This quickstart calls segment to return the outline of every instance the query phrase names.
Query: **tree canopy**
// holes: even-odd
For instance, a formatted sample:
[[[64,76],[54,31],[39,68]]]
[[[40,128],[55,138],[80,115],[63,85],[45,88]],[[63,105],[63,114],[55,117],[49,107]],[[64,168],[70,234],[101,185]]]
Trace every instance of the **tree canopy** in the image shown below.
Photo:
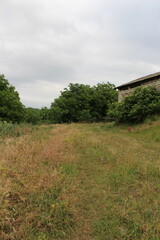
[[[18,123],[22,121],[35,124],[45,122],[59,123],[70,122],[82,122],[105,121],[106,117],[110,104],[117,101],[118,95],[114,85],[109,83],[100,83],[92,87],[89,85],[80,84],[76,83],[70,83],[69,86],[62,91],[59,98],[55,99],[51,105],[50,109],[45,107],[41,109],[37,109],[29,107],[27,108],[24,107],[20,100],[19,95],[14,86],[10,85],[10,84],[4,75],[0,75],[0,121],[5,121],[9,122]]]
[[[8,81],[5,77],[4,75],[0,75],[0,120],[5,121],[19,122],[23,119],[24,107],[20,100],[18,92],[15,89]]]
[[[88,85],[80,84],[76,83],[76,84],[71,83],[69,86],[62,91],[60,97],[54,100],[54,101],[51,105],[50,113],[50,117],[52,121],[57,123],[68,122],[94,121],[101,121],[105,120],[106,115],[109,105],[113,102],[117,101],[117,92],[114,85],[109,83],[103,83],[96,86],[91,87]]]

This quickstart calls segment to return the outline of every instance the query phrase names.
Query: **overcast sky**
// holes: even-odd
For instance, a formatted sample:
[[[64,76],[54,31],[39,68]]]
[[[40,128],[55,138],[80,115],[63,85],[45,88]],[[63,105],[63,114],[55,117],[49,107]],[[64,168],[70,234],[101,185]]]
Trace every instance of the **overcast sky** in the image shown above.
[[[11,84],[15,86],[20,95],[21,100],[25,106],[37,107],[50,106],[51,103],[69,83],[80,83],[92,85],[96,85],[97,83],[108,82],[118,85],[155,72],[160,71],[160,0],[0,0],[0,74],[4,74]]]

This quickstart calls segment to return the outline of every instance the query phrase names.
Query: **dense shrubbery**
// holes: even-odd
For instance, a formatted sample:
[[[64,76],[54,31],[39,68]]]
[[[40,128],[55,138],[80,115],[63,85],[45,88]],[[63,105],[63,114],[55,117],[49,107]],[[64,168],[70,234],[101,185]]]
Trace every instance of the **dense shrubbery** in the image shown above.
[[[160,113],[160,91],[153,87],[150,87],[142,88],[141,87],[136,89],[134,93],[132,95],[128,96],[120,103],[115,103],[110,106],[108,113],[108,117],[115,120],[119,123],[138,123],[143,121],[147,118],[146,117]]]
[[[50,112],[50,117],[51,121],[55,123],[72,122],[80,122],[85,121],[89,122],[96,121],[105,121],[107,111],[110,104],[117,101],[117,92],[114,85],[109,83],[105,84],[106,83],[99,84],[96,86],[90,87],[89,85],[79,84],[69,84],[69,89],[65,88],[61,94],[59,98],[55,99],[51,105]]]
[[[50,122],[50,110],[46,107],[40,109],[34,108],[28,107],[30,108],[25,108],[24,118],[24,122],[29,123],[36,124],[45,123],[43,122],[48,123]]]

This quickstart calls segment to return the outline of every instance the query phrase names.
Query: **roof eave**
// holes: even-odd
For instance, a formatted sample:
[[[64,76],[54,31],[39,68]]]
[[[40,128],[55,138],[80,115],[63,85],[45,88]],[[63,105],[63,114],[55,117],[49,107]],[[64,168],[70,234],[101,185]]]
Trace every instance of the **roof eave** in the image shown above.
[[[144,82],[149,81],[155,78],[160,77],[160,72],[156,72],[158,73],[151,74],[144,77],[139,78],[135,80],[129,82],[125,84],[121,85],[115,88],[119,90],[124,88],[128,86],[138,85],[137,84],[137,83],[141,83]]]

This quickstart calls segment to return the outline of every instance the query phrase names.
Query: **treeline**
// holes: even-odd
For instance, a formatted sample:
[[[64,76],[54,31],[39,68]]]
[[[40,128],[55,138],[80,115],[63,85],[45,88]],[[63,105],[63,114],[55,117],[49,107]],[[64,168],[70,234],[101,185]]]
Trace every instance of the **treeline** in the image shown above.
[[[69,87],[64,89],[59,98],[55,99],[51,105],[50,112],[50,117],[52,121],[56,123],[71,122],[86,122],[105,121],[106,119],[108,110],[111,103],[116,102],[118,98],[118,94],[113,84],[107,83],[97,84],[97,86],[90,87],[89,85],[79,84],[69,84]]]
[[[21,102],[18,93],[13,86],[10,85],[4,75],[0,75],[0,122],[4,121],[14,123],[18,123],[22,122],[35,124],[48,123],[60,123],[83,122],[87,122],[114,121],[118,123],[126,123],[133,124],[142,122],[149,116],[160,114],[160,91],[153,87],[137,88],[134,93],[127,97],[120,103],[117,102],[118,98],[118,94],[113,84],[109,83],[104,83],[91,87],[90,85],[78,84],[79,83],[74,84],[72,83],[60,93],[60,96],[52,102],[50,108],[45,107],[40,109],[32,108],[26,108]]]
[[[97,84],[97,86],[90,87],[89,85],[80,84],[76,83],[77,84],[69,84],[68,88],[66,88],[60,94],[59,98],[55,99],[50,108],[35,109],[31,108],[25,108],[25,116],[24,118],[26,122],[29,122],[34,124],[43,122],[54,123],[59,123],[82,122],[92,122],[105,121],[107,117],[107,113],[110,105],[114,102],[117,102],[117,92],[113,84],[107,83]]]
[[[34,124],[46,122],[49,123],[59,123],[82,122],[86,122],[105,121],[109,107],[113,102],[117,102],[118,94],[116,90],[114,85],[110,83],[106,83],[98,84],[92,87],[88,85],[80,84],[71,84],[61,92],[60,96],[52,102],[50,108],[45,107],[40,109],[32,108],[27,108],[21,103],[18,92],[16,91],[14,87],[10,85],[8,81],[4,75],[0,75],[0,121],[5,121],[15,123],[25,122]]]

